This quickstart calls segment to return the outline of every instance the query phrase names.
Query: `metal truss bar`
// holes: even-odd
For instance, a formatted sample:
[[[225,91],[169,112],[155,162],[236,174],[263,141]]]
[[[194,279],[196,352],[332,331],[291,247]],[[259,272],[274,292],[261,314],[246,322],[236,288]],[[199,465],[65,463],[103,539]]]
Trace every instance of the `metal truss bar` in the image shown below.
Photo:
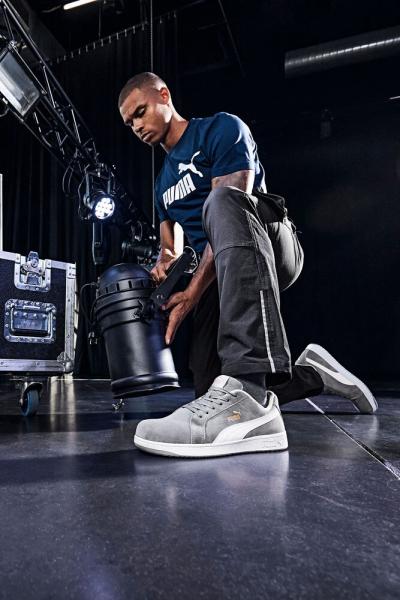
[[[18,42],[22,40],[37,61],[36,65],[29,65],[20,54],[20,58],[42,91],[42,97],[39,101],[49,112],[49,118],[57,131],[57,135],[61,141],[63,136],[62,131],[74,140],[78,153],[82,153],[82,158],[89,163],[96,164],[97,154],[91,134],[82,118],[47,65],[35,43],[21,24],[18,14],[15,9],[8,0],[0,0],[0,4],[11,40]],[[82,132],[91,142],[82,143]],[[66,109],[71,112],[68,119],[65,113]],[[34,72],[35,66],[40,68],[39,72]],[[72,121],[71,126],[68,120]]]
[[[0,0],[0,13],[7,30],[2,37],[7,45],[7,49],[14,57],[40,92],[40,96],[25,116],[21,116],[13,106],[7,104],[8,109],[30,132],[65,168],[63,183],[65,193],[71,194],[71,178],[79,180],[76,192],[79,198],[78,214],[85,219],[92,218],[88,211],[91,207],[86,204],[81,189],[89,172],[97,183],[105,182],[119,200],[115,224],[126,232],[128,239],[122,249],[126,256],[134,256],[138,259],[148,261],[156,257],[157,243],[154,227],[149,224],[146,216],[134,203],[117,178],[115,168],[99,157],[93,137],[81,116],[50,69],[25,27],[17,12],[9,0]],[[86,208],[86,213],[81,209]]]

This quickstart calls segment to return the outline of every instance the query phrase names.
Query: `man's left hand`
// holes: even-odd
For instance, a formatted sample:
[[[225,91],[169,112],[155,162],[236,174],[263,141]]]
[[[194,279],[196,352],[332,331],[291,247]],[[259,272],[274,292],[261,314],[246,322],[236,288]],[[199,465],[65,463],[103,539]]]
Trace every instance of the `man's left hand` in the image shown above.
[[[173,340],[177,330],[181,323],[187,315],[194,307],[197,302],[195,298],[186,290],[185,291],[174,293],[162,307],[163,310],[170,311],[169,316],[167,329],[165,337],[166,344],[169,345]]]

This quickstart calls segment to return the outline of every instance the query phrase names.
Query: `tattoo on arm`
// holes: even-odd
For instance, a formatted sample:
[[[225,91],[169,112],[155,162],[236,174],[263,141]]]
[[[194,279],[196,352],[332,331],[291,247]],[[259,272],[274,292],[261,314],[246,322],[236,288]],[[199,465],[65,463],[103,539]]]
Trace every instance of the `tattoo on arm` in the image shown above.
[[[254,181],[254,171],[250,170],[242,170],[227,175],[216,177],[212,179],[212,189],[219,187],[233,186],[247,193],[251,193],[253,189]]]

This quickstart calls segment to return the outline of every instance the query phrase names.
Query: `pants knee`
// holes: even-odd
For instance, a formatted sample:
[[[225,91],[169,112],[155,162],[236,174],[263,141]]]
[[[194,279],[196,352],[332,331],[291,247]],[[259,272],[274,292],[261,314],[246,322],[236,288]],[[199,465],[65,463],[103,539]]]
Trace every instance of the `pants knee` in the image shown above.
[[[211,215],[223,216],[227,214],[227,211],[235,210],[244,203],[248,203],[248,196],[242,191],[237,188],[230,186],[225,186],[216,188],[210,192],[203,206],[203,211],[202,215],[204,224]]]

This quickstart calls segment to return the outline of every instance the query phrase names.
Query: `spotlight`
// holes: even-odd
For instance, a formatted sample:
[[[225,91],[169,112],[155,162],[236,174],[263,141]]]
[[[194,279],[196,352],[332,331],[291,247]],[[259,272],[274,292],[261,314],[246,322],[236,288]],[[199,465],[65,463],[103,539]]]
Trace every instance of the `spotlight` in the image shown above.
[[[41,96],[39,88],[28,74],[26,65],[22,59],[14,49],[13,45],[9,44],[0,54],[0,92],[11,106],[15,109],[19,116],[25,117]]]
[[[99,163],[94,170],[87,170],[81,185],[85,182],[85,192],[81,198],[80,211],[81,217],[86,220],[103,221],[109,220],[114,214],[116,209],[117,191],[115,177],[109,166]]]
[[[92,202],[92,212],[95,218],[99,220],[105,220],[109,218],[114,214],[115,208],[115,203],[112,197],[108,195],[98,194]]]

